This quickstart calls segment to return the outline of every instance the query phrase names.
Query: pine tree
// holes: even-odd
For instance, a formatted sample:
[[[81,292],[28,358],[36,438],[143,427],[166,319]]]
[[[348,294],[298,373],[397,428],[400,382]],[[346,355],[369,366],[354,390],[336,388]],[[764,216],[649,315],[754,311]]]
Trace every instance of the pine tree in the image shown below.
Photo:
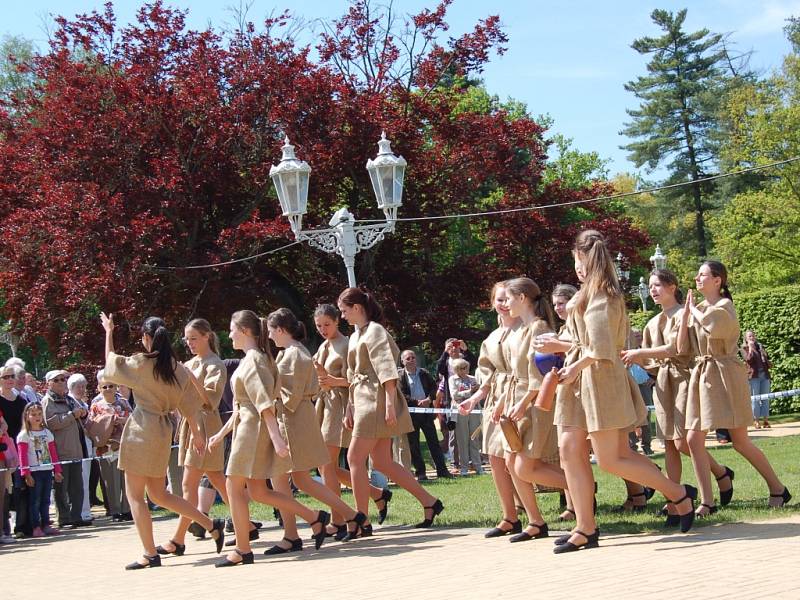
[[[729,60],[722,35],[710,33],[706,28],[687,34],[683,27],[687,12],[685,8],[677,13],[658,9],[652,12],[651,18],[665,33],[659,37],[643,37],[633,41],[632,48],[643,55],[653,55],[647,66],[648,74],[626,84],[625,88],[641,100],[640,108],[626,110],[632,119],[620,133],[636,140],[621,148],[630,151],[629,158],[639,167],[646,164],[650,171],[665,163],[670,172],[667,183],[689,180],[695,182],[690,188],[690,202],[695,215],[695,233],[698,255],[705,258],[708,248],[705,220],[706,203],[704,186],[699,182],[717,162],[718,146],[715,134],[719,102],[724,90],[726,75],[723,61]]]

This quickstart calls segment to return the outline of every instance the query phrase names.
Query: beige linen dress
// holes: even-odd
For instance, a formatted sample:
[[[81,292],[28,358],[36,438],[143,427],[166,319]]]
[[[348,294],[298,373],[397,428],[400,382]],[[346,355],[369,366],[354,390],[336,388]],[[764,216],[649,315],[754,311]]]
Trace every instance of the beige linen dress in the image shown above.
[[[573,427],[588,431],[585,413],[580,398],[581,375],[579,374],[577,379],[573,382],[568,384],[558,384],[554,413],[554,423],[559,427]],[[575,363],[580,357],[580,345],[576,331],[577,326],[575,320],[575,306],[576,298],[572,297],[567,304],[567,321],[560,331],[558,336],[560,340],[572,343],[571,347],[566,353],[564,365],[568,366]]]
[[[646,421],[646,408],[637,385],[621,361],[620,354],[624,347],[628,336],[629,325],[623,298],[611,298],[599,292],[589,299],[585,312],[574,311],[576,331],[580,345],[580,357],[589,356],[596,361],[582,370],[580,381],[580,398],[586,418],[588,432],[613,429],[632,429]]]
[[[348,387],[336,387],[328,389],[321,389],[315,405],[317,417],[325,444],[342,448],[348,447],[352,433],[343,426],[343,422],[348,396]],[[331,340],[325,340],[313,358],[317,363],[321,364],[329,375],[339,378],[346,378],[346,364],[349,338],[345,336],[339,336]]]
[[[503,347],[507,363],[511,366],[511,376],[503,409],[503,414],[508,415],[514,405],[525,397],[529,391],[537,391],[541,386],[543,376],[534,363],[532,341],[536,336],[547,333],[553,333],[549,325],[542,319],[538,318],[531,323],[521,326],[509,335],[508,342]],[[543,411],[535,407],[533,401],[523,417],[516,422],[523,445],[520,453],[532,458],[550,458],[557,454],[557,432],[553,422],[553,411]],[[506,453],[512,452],[503,435],[503,446]]]
[[[196,355],[184,364],[195,376],[204,388],[208,399],[208,403],[203,402],[198,416],[198,420],[208,439],[223,427],[218,408],[227,379],[227,370],[222,360],[216,354],[212,353],[203,359]],[[207,472],[221,472],[224,468],[224,449],[223,444],[219,444],[212,450],[208,450],[202,455],[198,455],[191,447],[191,431],[185,418],[180,424],[178,461],[180,466],[189,466]]]
[[[739,357],[737,344],[740,333],[738,318],[732,301],[723,297],[713,306],[704,301],[696,307],[705,314],[699,322],[690,317],[690,342],[696,357],[696,362],[691,372],[686,419],[686,429],[701,431],[723,428],[731,429],[748,426],[753,420],[750,399],[750,392],[746,367]]]
[[[349,340],[347,360],[347,378],[350,383],[349,398],[354,407],[354,426],[352,436],[372,439],[396,437],[410,432],[413,428],[406,401],[397,385],[397,396],[394,404],[397,421],[396,425],[390,427],[385,421],[386,395],[384,383],[398,379],[398,372],[397,368],[399,351],[393,338],[380,323],[368,322],[365,326],[355,331]]]
[[[656,371],[656,381],[654,389],[654,404],[659,438],[663,440],[676,440],[685,438],[685,424],[692,356],[689,351],[679,355],[677,348],[677,340],[683,309],[679,304],[667,311],[663,311],[648,322],[643,332],[642,348],[647,349],[669,345],[671,356],[664,359],[646,361],[644,367],[650,372]]]
[[[288,442],[293,471],[305,471],[330,463],[330,457],[320,431],[312,399],[319,393],[318,379],[311,355],[303,346],[289,346],[280,352],[276,361],[280,377],[280,396],[277,405],[277,413],[282,433]]]
[[[281,458],[276,454],[265,423],[261,415],[265,410],[275,411],[277,399],[280,393],[280,383],[277,368],[271,358],[257,349],[250,349],[246,354],[231,377],[231,389],[233,394],[234,422],[230,454],[226,472],[227,476],[238,476],[254,479],[266,479],[292,471],[292,464],[289,457]]]
[[[488,390],[484,403],[482,418],[482,453],[502,458],[504,454],[504,438],[500,426],[492,421],[492,413],[496,405],[502,398],[510,382],[511,374],[511,368],[505,357],[504,346],[508,344],[508,338],[514,329],[498,327],[482,342],[476,373],[476,377],[481,388],[488,385]],[[514,324],[517,329],[519,324]]]
[[[111,352],[107,357],[104,371],[106,380],[113,383],[130,387],[135,395],[136,405],[132,414],[125,424],[121,438],[118,466],[121,470],[148,477],[166,477],[173,437],[173,429],[169,414],[174,410],[180,411],[183,416],[196,418],[200,407],[200,399],[187,369],[178,362],[175,373],[178,384],[171,384],[155,378],[153,368],[156,360],[142,353],[127,357]]]

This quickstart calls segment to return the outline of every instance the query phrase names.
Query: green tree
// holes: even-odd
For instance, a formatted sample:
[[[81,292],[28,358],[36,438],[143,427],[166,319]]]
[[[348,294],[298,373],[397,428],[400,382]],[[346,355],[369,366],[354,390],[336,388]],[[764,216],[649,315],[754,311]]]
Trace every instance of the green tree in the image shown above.
[[[34,76],[26,67],[32,59],[35,53],[34,43],[20,36],[4,35],[0,40],[0,100],[10,99],[21,92],[31,88],[35,80]]]
[[[738,193],[710,223],[715,233],[716,251],[733,269],[737,289],[749,291],[800,281],[800,165],[792,163],[760,175],[755,180],[756,188]],[[729,168],[768,164],[800,155],[800,21],[792,18],[785,31],[793,46],[793,52],[785,57],[781,71],[767,78],[736,89],[727,96],[722,116],[727,136],[721,150],[722,162]]]
[[[706,28],[688,34],[683,28],[687,12],[685,8],[676,14],[665,10],[654,10],[651,15],[653,22],[663,30],[663,35],[656,37],[645,36],[635,40],[631,47],[642,55],[652,55],[647,67],[648,73],[625,85],[641,102],[639,108],[627,110],[631,118],[621,133],[636,141],[622,147],[630,152],[629,157],[638,168],[646,164],[649,172],[664,164],[671,171],[667,183],[689,180],[693,182],[688,199],[682,190],[675,196],[665,195],[666,200],[676,200],[690,207],[694,214],[694,225],[697,255],[706,256],[709,247],[705,222],[705,212],[708,208],[705,189],[699,182],[717,162],[718,141],[715,134],[720,95],[727,85],[724,64],[729,58],[721,34],[712,34]]]

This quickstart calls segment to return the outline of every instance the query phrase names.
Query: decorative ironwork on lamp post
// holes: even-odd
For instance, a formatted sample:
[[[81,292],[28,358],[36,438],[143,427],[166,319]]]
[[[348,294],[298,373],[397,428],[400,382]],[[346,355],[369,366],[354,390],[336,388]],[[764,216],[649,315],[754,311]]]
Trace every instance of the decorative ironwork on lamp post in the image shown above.
[[[377,158],[368,160],[366,165],[378,206],[384,212],[385,222],[365,225],[354,225],[354,217],[347,207],[339,209],[330,220],[328,229],[302,230],[302,220],[307,211],[308,192],[311,169],[307,163],[296,158],[293,147],[286,136],[280,163],[269,170],[273,181],[284,216],[288,218],[296,241],[306,241],[312,246],[327,253],[336,253],[343,259],[347,273],[349,287],[356,286],[354,266],[356,254],[361,250],[371,248],[387,234],[394,232],[398,209],[402,204],[402,198],[406,160],[392,152],[390,140],[382,132]]]
[[[650,257],[650,261],[653,266],[654,270],[666,268],[667,261],[667,257],[662,251],[658,243],[655,250],[654,255]]]

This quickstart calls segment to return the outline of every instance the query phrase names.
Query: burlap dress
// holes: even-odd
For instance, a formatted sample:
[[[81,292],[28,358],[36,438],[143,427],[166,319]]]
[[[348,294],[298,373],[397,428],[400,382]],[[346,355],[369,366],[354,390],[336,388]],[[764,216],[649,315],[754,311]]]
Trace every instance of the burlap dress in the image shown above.
[[[343,426],[343,422],[348,396],[348,387],[336,387],[328,389],[321,389],[315,405],[318,422],[326,445],[344,448],[349,447],[351,432]],[[339,336],[331,340],[325,340],[318,350],[314,357],[315,361],[322,365],[329,375],[339,378],[346,378],[346,364],[349,338],[345,336]]]
[[[277,399],[280,394],[280,383],[277,369],[270,357],[256,349],[250,349],[246,354],[231,377],[231,389],[233,394],[234,422],[230,454],[226,471],[227,476],[238,476],[254,479],[266,479],[292,471],[292,464],[289,457],[281,458],[276,454],[265,423],[260,414],[266,410],[275,411]]]
[[[384,385],[387,381],[397,380],[399,351],[393,338],[380,323],[368,322],[365,326],[355,331],[349,340],[347,360],[347,378],[350,383],[349,400],[354,406],[354,426],[352,436],[371,439],[396,437],[413,430],[407,403],[397,385],[397,396],[394,404],[397,422],[392,428],[385,421],[386,396]]]
[[[536,336],[553,331],[543,319],[537,318],[533,323],[521,326],[510,334],[506,343],[503,347],[505,358],[511,369],[511,375],[503,408],[503,414],[508,416],[513,406],[527,395],[528,391],[537,391],[541,386],[543,376],[534,363],[532,341]],[[553,422],[553,411],[543,411],[535,407],[533,401],[523,417],[516,422],[523,445],[521,454],[536,459],[551,458],[558,452],[557,432]],[[512,453],[504,436],[503,445],[505,453]]]
[[[559,384],[557,389],[554,413],[554,423],[559,427],[571,427],[588,430],[585,413],[580,398],[581,375],[579,374],[577,379],[573,382],[568,384]],[[572,345],[565,355],[564,365],[568,366],[575,363],[580,357],[580,344],[578,338],[575,319],[575,309],[576,298],[572,297],[567,304],[567,321],[560,331],[558,336],[560,340],[570,342]]]
[[[277,413],[282,433],[288,443],[293,471],[306,471],[330,463],[330,457],[320,431],[312,399],[319,393],[318,379],[311,355],[304,347],[295,345],[286,348],[280,352],[276,361],[280,377],[280,394],[277,406]]]
[[[624,347],[628,336],[629,324],[623,298],[611,298],[599,292],[589,299],[585,312],[574,311],[576,331],[580,347],[580,357],[589,356],[596,361],[582,370],[580,380],[580,398],[586,418],[587,432],[615,429],[631,429],[645,422],[647,414],[645,406],[637,385],[621,361],[620,354]]]
[[[183,364],[194,374],[205,390],[209,403],[203,403],[198,415],[198,420],[208,439],[223,427],[218,408],[227,379],[227,370],[222,360],[216,354],[212,353],[204,358],[196,356]],[[224,468],[224,448],[222,444],[217,445],[213,450],[208,450],[202,456],[193,451],[191,444],[191,431],[187,421],[182,419],[179,430],[179,448],[178,457],[179,465],[192,467],[207,472],[221,472]]]
[[[683,309],[679,304],[667,311],[663,311],[648,322],[643,332],[642,348],[647,349],[668,346],[671,356],[664,359],[646,361],[644,366],[649,371],[656,374],[656,381],[654,389],[654,404],[656,419],[658,426],[658,437],[663,440],[677,440],[685,438],[685,425],[692,357],[689,351],[679,355],[677,348],[677,340]]]
[[[187,369],[178,362],[176,370],[177,384],[171,384],[155,378],[153,368],[156,360],[141,353],[127,357],[111,352],[107,357],[104,371],[106,381],[130,387],[135,394],[136,405],[122,432],[118,465],[120,470],[147,477],[165,478],[169,461],[173,430],[169,415],[172,410],[179,410],[184,417],[196,417],[200,407],[200,399]]]
[[[722,428],[733,429],[747,426],[753,421],[746,367],[739,357],[737,344],[740,333],[738,318],[732,301],[723,297],[713,306],[704,301],[696,307],[705,314],[699,322],[690,316],[689,339],[696,358],[691,374],[686,415],[686,428],[698,431],[704,431]]]
[[[492,421],[492,414],[497,404],[502,398],[510,382],[511,368],[506,360],[503,346],[508,344],[508,338],[514,329],[498,327],[482,342],[476,373],[476,377],[481,387],[489,387],[484,402],[482,417],[482,452],[491,456],[504,457],[504,438],[500,426]],[[518,322],[514,328],[519,328]]]

